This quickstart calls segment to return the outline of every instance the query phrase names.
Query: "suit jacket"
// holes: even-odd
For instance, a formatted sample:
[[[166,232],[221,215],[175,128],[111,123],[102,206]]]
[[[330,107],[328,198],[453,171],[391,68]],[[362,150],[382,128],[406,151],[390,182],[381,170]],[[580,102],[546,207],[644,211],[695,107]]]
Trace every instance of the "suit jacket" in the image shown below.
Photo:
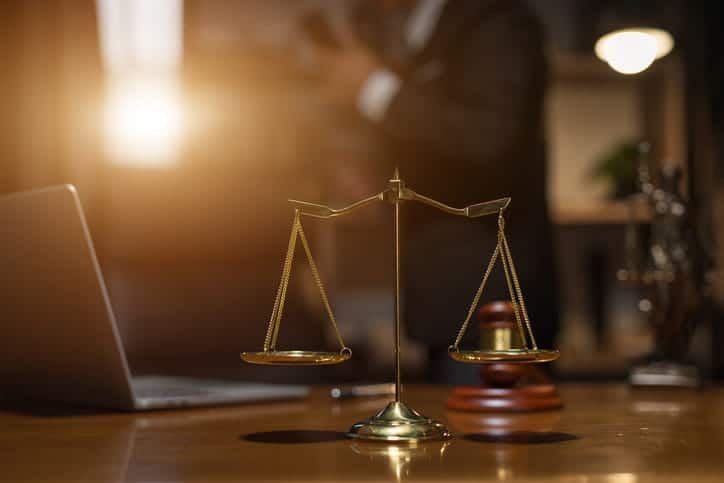
[[[368,5],[360,12],[356,23],[360,35],[403,80],[401,89],[394,98],[377,129],[408,184],[417,191],[456,207],[504,196],[514,197],[508,215],[508,235],[541,347],[552,344],[556,326],[555,276],[553,271],[551,234],[546,205],[546,175],[543,127],[543,101],[546,73],[541,31],[534,17],[516,0],[448,0],[434,32],[422,50],[410,56],[384,43],[391,25]],[[441,349],[449,344],[465,314],[496,241],[495,220],[473,221],[450,220],[428,209],[405,204],[402,221],[407,221],[403,252],[403,303],[408,335]],[[505,284],[499,268],[483,301],[506,298]]]
[[[435,31],[422,51],[405,57],[383,44],[385,26],[369,6],[359,15],[358,26],[362,37],[403,80],[402,88],[389,107],[379,130],[400,166],[403,177],[419,189],[454,204],[464,204],[506,195],[525,198],[515,205],[522,210],[528,199],[543,203],[545,176],[542,111],[546,72],[541,31],[534,17],[517,0],[449,0],[444,8]]]

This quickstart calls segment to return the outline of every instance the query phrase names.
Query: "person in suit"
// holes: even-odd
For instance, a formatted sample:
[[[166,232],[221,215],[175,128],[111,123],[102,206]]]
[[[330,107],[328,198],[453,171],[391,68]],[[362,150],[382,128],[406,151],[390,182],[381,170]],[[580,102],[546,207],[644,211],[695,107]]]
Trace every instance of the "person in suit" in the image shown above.
[[[546,202],[546,172],[543,115],[546,68],[541,29],[535,18],[519,0],[382,0],[363,3],[352,17],[350,30],[339,33],[338,48],[323,49],[321,64],[327,92],[338,104],[350,106],[369,125],[408,184],[417,191],[456,207],[506,196],[514,198],[506,216],[508,234],[534,328],[541,347],[552,347],[557,328],[556,291],[551,231]],[[451,379],[444,354],[464,317],[496,240],[496,220],[452,220],[427,208],[403,206],[405,226],[403,270],[403,306],[407,335],[426,343],[430,350],[432,380]],[[499,268],[483,301],[506,298],[506,286]],[[472,332],[466,343],[474,345]]]

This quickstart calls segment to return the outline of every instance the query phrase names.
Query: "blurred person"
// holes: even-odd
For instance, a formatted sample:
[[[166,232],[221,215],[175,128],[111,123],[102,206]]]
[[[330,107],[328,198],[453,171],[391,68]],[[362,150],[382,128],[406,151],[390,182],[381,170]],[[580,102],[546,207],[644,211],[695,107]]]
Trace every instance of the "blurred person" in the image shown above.
[[[389,175],[398,164],[402,176],[413,189],[455,207],[506,196],[514,198],[506,216],[510,242],[539,346],[552,348],[557,326],[556,288],[550,225],[547,211],[543,103],[546,75],[541,26],[520,0],[380,0],[360,3],[351,9],[346,27],[334,28],[334,38],[318,41],[316,53],[325,95],[336,105],[344,107],[361,119],[385,151],[382,170]],[[473,222],[439,214],[430,209],[409,204],[403,207],[403,308],[407,334],[429,346],[430,379],[451,382],[477,379],[476,369],[467,372],[448,363],[445,350],[452,341],[470,303],[496,241],[496,217]],[[497,268],[482,301],[508,298],[501,269]],[[371,192],[383,184],[382,179],[370,185]],[[465,343],[474,345],[472,328]]]

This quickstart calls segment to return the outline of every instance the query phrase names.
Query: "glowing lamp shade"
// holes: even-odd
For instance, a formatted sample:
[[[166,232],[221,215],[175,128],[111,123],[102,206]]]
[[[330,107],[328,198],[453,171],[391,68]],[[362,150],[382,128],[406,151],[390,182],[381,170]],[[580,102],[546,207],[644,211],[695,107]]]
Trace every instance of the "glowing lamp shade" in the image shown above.
[[[105,114],[106,142],[113,160],[120,163],[142,166],[163,166],[173,163],[178,152],[183,128],[183,118],[182,105],[177,86],[171,79],[153,79],[142,78],[133,80],[117,81],[111,87],[107,100]]]
[[[598,58],[607,63],[611,68],[620,73],[630,75],[642,72],[652,65],[654,61],[666,55],[673,49],[674,43],[673,37],[667,31],[651,28],[635,28],[613,31],[603,36],[595,43],[595,52]]]

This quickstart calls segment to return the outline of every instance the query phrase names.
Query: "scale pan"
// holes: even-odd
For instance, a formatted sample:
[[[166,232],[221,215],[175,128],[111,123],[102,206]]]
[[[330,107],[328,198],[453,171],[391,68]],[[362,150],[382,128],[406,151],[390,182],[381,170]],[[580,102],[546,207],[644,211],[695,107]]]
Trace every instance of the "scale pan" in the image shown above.
[[[545,350],[510,349],[506,350],[470,351],[463,351],[451,350],[448,355],[454,360],[458,362],[474,364],[503,362],[520,363],[538,363],[554,361],[559,358],[559,351],[555,350]]]
[[[302,350],[280,351],[244,352],[239,355],[243,361],[254,364],[269,365],[303,366],[320,365],[332,365],[347,361],[351,356],[351,351],[348,349],[338,352],[300,351]]]

